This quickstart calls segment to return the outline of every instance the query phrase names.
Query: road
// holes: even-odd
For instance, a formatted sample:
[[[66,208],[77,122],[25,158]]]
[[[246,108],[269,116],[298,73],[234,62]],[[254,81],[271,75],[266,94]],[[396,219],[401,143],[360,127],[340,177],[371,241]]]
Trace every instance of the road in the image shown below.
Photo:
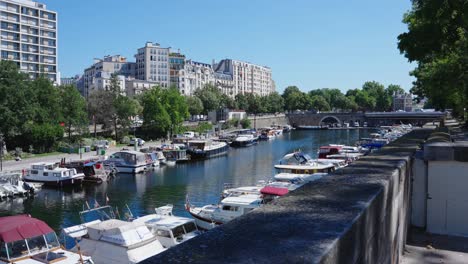
[[[96,150],[95,151],[87,152],[82,154],[82,158],[80,160],[80,154],[72,153],[74,154],[61,153],[61,154],[39,157],[34,157],[17,161],[13,160],[3,161],[3,171],[8,171],[17,170],[28,169],[32,163],[45,162],[60,162],[61,158],[65,158],[67,162],[69,161],[73,161],[89,159],[97,156]],[[106,151],[107,156],[122,149],[123,147],[111,146]],[[161,142],[157,141],[153,141],[151,142],[146,142],[144,147],[157,146],[161,145]],[[133,146],[127,146],[126,149],[133,150]]]

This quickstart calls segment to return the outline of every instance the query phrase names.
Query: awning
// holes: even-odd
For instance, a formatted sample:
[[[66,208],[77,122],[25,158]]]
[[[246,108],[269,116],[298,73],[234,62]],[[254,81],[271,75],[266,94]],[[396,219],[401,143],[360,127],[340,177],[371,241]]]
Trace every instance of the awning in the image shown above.
[[[263,194],[267,194],[271,195],[282,196],[288,193],[289,192],[287,188],[281,188],[269,186],[267,186],[263,188],[259,191]]]
[[[0,241],[8,243],[9,242],[17,241],[42,235],[47,234],[54,231],[44,222],[35,218],[31,218],[30,216],[26,215],[20,215],[16,216],[0,217]]]

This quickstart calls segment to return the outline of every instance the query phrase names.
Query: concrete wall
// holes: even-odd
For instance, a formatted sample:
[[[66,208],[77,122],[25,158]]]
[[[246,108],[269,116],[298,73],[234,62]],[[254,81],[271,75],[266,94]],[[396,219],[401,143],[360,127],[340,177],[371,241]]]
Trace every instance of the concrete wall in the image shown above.
[[[278,199],[272,204],[266,205],[228,223],[205,233],[191,240],[147,260],[142,263],[379,263],[399,263],[405,243],[410,214],[410,197],[412,156],[422,142],[428,137],[430,130],[415,130],[384,148],[379,152],[365,157],[345,168],[316,182],[310,183]]]

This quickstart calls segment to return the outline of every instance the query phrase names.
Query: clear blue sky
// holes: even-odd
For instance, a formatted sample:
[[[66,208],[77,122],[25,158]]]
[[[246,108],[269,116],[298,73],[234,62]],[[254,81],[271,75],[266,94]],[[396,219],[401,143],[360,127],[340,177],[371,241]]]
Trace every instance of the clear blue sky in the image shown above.
[[[242,0],[230,1],[208,0],[175,0],[171,1],[147,0],[84,0],[76,1],[42,0],[50,9],[59,12],[59,70],[64,78],[82,73],[84,69],[92,64],[92,59],[119,53],[133,62],[136,49],[143,46],[146,41],[151,41],[180,50],[193,60],[210,63],[214,59],[233,58],[271,67],[278,91],[282,92],[287,85],[296,85],[303,91],[319,88],[339,88],[344,91],[362,86],[365,81],[374,80],[385,84],[399,84],[407,91],[411,86],[412,78],[407,74],[413,67],[397,50],[397,35],[407,30],[401,21],[403,14],[412,7],[410,0],[325,0]]]

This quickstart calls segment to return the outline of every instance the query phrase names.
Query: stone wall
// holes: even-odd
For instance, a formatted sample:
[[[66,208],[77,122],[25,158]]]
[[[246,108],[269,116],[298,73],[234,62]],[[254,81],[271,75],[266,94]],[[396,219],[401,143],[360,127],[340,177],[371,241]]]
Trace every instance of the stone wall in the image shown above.
[[[374,154],[365,157],[332,175],[327,176],[320,180],[306,185],[278,199],[272,204],[266,205],[228,223],[205,233],[191,240],[147,260],[142,263],[336,263],[399,263],[405,243],[410,213],[410,174],[413,154],[421,143],[428,137],[430,130],[422,129],[413,131]]]
[[[259,116],[253,117],[255,116],[251,116],[247,117],[251,120],[251,127],[260,128],[265,127],[269,127],[273,125],[284,125],[289,124],[288,120],[284,114],[279,114],[277,115],[271,115]]]

